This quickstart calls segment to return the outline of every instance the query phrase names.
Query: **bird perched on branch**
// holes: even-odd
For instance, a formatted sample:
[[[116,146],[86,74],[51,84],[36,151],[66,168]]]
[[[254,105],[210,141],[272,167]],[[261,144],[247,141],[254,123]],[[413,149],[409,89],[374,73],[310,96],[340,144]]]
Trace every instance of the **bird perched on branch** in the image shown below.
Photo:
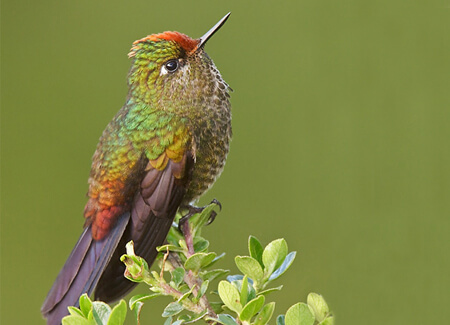
[[[94,292],[95,298],[107,302],[116,300],[128,293],[136,285],[123,277],[125,267],[118,258],[125,253],[125,244],[133,239],[137,253],[151,263],[157,255],[156,247],[163,244],[178,209],[196,201],[214,182],[223,169],[228,152],[231,135],[231,111],[229,99],[230,89],[209,57],[204,50],[205,43],[225,22],[230,14],[226,14],[215,26],[199,39],[193,39],[176,31],[150,35],[134,42],[128,55],[132,62],[128,77],[128,94],[124,105],[103,132],[94,155],[89,181],[88,201],[85,208],[85,229],[49,292],[41,310],[49,325],[60,325],[62,317],[68,314],[67,306],[76,305],[80,294]]]

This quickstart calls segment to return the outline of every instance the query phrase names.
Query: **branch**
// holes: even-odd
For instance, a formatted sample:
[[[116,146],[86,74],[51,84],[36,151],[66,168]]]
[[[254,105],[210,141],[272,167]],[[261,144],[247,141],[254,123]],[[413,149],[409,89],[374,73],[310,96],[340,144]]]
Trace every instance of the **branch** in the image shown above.
[[[145,301],[161,296],[170,296],[174,300],[167,305],[162,314],[166,319],[164,325],[178,325],[192,323],[202,320],[209,324],[238,325],[266,325],[271,320],[276,302],[267,302],[267,297],[271,292],[280,291],[282,286],[273,287],[270,285],[287,271],[295,259],[296,252],[288,252],[288,245],[284,239],[276,239],[264,247],[256,237],[250,236],[248,243],[249,256],[235,256],[235,263],[241,274],[228,276],[226,280],[219,281],[217,289],[207,294],[211,282],[228,274],[227,270],[210,268],[225,255],[207,251],[210,243],[201,236],[201,230],[215,212],[216,203],[211,203],[200,212],[191,216],[184,224],[182,234],[178,229],[177,223],[172,227],[167,238],[167,244],[158,248],[159,254],[157,260],[160,272],[150,271],[147,262],[134,254],[133,242],[127,243],[127,253],[120,258],[126,265],[125,277],[131,281],[146,283],[153,293],[135,296],[130,299],[129,304],[130,309],[135,311],[136,321],[140,324],[140,312]],[[69,307],[70,316],[64,317],[62,325],[89,324],[123,324],[126,313],[126,303],[122,300],[114,309],[102,302],[93,302],[85,294],[80,299],[80,308]],[[276,319],[276,325],[334,325],[334,319],[323,297],[312,292],[307,298],[307,303],[298,303],[290,307],[284,315],[279,315]],[[215,302],[211,297],[221,298]]]

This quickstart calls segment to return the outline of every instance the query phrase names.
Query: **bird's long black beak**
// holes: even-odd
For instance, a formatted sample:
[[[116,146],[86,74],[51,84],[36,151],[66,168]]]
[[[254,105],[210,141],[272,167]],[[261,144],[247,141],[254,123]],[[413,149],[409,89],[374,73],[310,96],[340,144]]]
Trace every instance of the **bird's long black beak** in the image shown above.
[[[197,48],[199,49],[203,47],[206,43],[224,24],[231,14],[231,12],[229,12],[217,23],[207,32],[199,39],[200,41]]]

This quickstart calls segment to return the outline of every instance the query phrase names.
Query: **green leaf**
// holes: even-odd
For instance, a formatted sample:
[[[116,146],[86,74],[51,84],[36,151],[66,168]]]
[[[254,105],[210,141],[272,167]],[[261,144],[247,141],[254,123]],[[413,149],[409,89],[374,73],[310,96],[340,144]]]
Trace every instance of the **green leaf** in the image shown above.
[[[286,313],[285,320],[285,325],[313,325],[315,320],[314,314],[312,309],[307,304],[301,303],[297,303],[289,308]]]
[[[252,284],[251,285],[249,282],[248,287],[247,302],[255,298],[256,296],[256,292]]]
[[[288,251],[288,247],[286,241],[283,239],[277,239],[268,244],[265,248],[263,252],[262,258],[264,266],[265,275],[268,277],[272,274],[272,272],[281,266],[287,255]]]
[[[134,313],[136,321],[138,325],[140,324],[140,315],[142,308],[144,304],[143,302],[137,301],[134,305]]]
[[[172,302],[167,305],[162,314],[163,317],[166,317],[173,316],[179,313],[184,309],[182,305],[180,303],[176,302]]]
[[[85,317],[87,317],[92,308],[92,302],[88,295],[86,293],[82,295],[81,295],[79,299],[79,303],[81,312],[83,313]]]
[[[186,292],[192,290],[189,287],[186,283],[182,283],[179,287],[179,291],[182,292]]]
[[[275,280],[276,279],[286,272],[286,271],[292,264],[296,256],[296,251],[289,253],[284,260],[281,266],[277,269],[272,274],[269,278],[269,281]]]
[[[180,240],[184,238],[183,233],[182,235],[180,231],[179,233],[177,226],[172,226],[169,231],[168,235],[167,235],[166,239],[168,243],[173,245],[177,247],[179,247],[178,243],[179,243]]]
[[[215,313],[218,314],[223,311],[223,308],[221,308],[225,305],[221,302],[210,302],[210,305]]]
[[[75,307],[71,306],[70,307],[69,305],[68,310],[70,314],[71,315],[80,316],[86,318],[86,317],[81,310]]]
[[[201,285],[200,289],[198,293],[197,298],[201,298],[206,292],[209,284],[209,281],[207,280],[205,281],[201,284]]]
[[[160,280],[160,275],[159,273],[155,271],[151,271],[151,275],[155,280],[159,282]]]
[[[180,239],[178,243],[179,245],[183,250],[184,251],[188,251],[187,245],[184,239],[185,238],[181,239]],[[184,253],[179,255],[181,256],[179,257],[184,256],[185,256]]]
[[[194,240],[194,245],[193,245],[195,253],[196,252],[203,252],[207,251],[207,250],[209,246],[209,241],[205,240],[205,239],[200,237],[196,237]]]
[[[243,278],[240,280],[231,280],[231,284],[235,286],[238,291],[240,292],[240,296],[241,305],[243,306],[249,301],[255,298],[256,296],[256,292],[252,284],[251,279],[250,280],[247,276],[247,287],[246,292],[247,290],[246,297],[242,299],[245,299],[243,300],[242,301],[241,297],[243,297],[242,290],[246,290],[244,289],[243,288]],[[230,283],[230,279],[226,279],[229,281]]]
[[[264,296],[261,295],[254,299],[248,302],[244,307],[239,316],[239,317],[242,321],[246,321],[250,322],[251,318],[255,315],[260,311],[264,304],[265,300]]]
[[[331,316],[327,318],[318,324],[319,325],[334,325],[334,318],[335,317]]]
[[[147,262],[141,257],[135,255],[134,249],[134,245],[133,241],[129,241],[126,246],[126,251],[127,253],[121,256],[120,259],[126,266],[125,274],[124,274],[126,278],[134,282],[141,282],[149,280],[149,268]]]
[[[226,253],[224,252],[220,254],[216,256],[217,257],[213,260],[213,264],[214,263],[219,260],[223,258],[224,256],[225,258]]]
[[[92,304],[93,308],[92,309],[93,318],[98,325],[102,325],[107,324],[108,319],[111,313],[111,308],[106,303],[99,301],[94,301]]]
[[[178,316],[178,320],[180,320],[184,322],[188,322],[192,320],[192,317],[189,315],[183,314],[185,315],[182,315]]]
[[[78,315],[72,315],[68,316],[65,316],[62,320],[62,325],[91,325],[96,324],[91,321],[90,321],[83,317]]]
[[[165,320],[164,325],[171,325],[172,321],[172,317],[169,317]]]
[[[244,276],[245,275],[238,274],[236,275],[231,275],[227,276],[227,278],[228,282],[241,281],[243,280]],[[249,279],[249,282],[252,283],[252,281],[253,280]]]
[[[246,276],[245,275],[241,283],[240,292],[240,300],[242,307],[243,305],[244,307],[248,300],[248,277]]]
[[[262,259],[263,249],[263,248],[260,242],[257,238],[253,236],[249,236],[248,244],[249,252],[250,256],[258,261],[262,268],[263,267],[264,267]]]
[[[219,314],[218,317],[218,319],[215,319],[220,323],[226,325],[237,325],[237,323],[235,319],[231,316],[227,314]]]
[[[260,282],[263,278],[264,274],[262,269],[260,265],[257,260],[251,257],[245,256],[236,256],[235,261],[236,264],[239,270],[250,278],[256,282]]]
[[[124,324],[127,312],[127,307],[126,303],[123,299],[113,308],[107,323],[107,325],[122,325]]]
[[[209,310],[205,309],[202,313],[198,314],[190,315],[181,315],[177,318],[180,320],[183,320],[184,322],[195,323],[200,320],[204,318],[208,318],[208,316]]]
[[[219,269],[214,269],[216,270],[204,271],[200,272],[199,276],[200,276],[201,279],[206,280],[212,281],[217,278],[227,275],[229,272],[229,270]]]
[[[183,249],[181,247],[171,244],[165,244],[167,245],[163,245],[156,248],[158,252],[162,252],[164,253],[168,250],[174,252],[183,252]]]
[[[319,322],[323,321],[328,315],[330,313],[329,308],[326,302],[322,296],[316,293],[310,293],[307,298],[307,303],[312,309],[316,319]]]
[[[265,305],[257,316],[257,317],[254,323],[252,324],[257,325],[263,325],[267,324],[270,320],[274,311],[275,305],[274,301]]]
[[[276,320],[276,325],[285,325],[285,315],[279,315]]]
[[[133,310],[138,302],[142,302],[157,297],[162,295],[159,293],[155,293],[153,294],[142,294],[136,295],[130,298],[129,302],[129,306],[130,310]]]
[[[232,284],[224,280],[219,283],[218,289],[219,295],[221,299],[228,308],[238,314],[242,311],[242,307],[239,300],[240,296],[238,290]]]
[[[172,279],[177,287],[181,284],[184,278],[185,272],[183,268],[181,267],[177,267],[179,268],[174,269],[171,274],[172,275]]]
[[[268,294],[273,292],[280,291],[283,287],[281,284],[280,286],[272,288],[267,289],[259,292],[258,295],[263,295],[267,296]]]
[[[213,266],[216,262],[223,258],[226,254],[224,253],[219,254],[221,255],[217,255],[211,263],[206,266],[210,267]]]
[[[197,285],[195,285],[193,286],[179,298],[178,299],[177,301],[178,303],[190,296],[195,288],[197,288]]]
[[[186,261],[184,265],[187,270],[191,270],[195,273],[197,273],[201,268],[205,267],[211,263],[215,258],[216,254],[212,252],[208,253],[203,253],[199,252],[201,253],[196,253],[190,256]]]

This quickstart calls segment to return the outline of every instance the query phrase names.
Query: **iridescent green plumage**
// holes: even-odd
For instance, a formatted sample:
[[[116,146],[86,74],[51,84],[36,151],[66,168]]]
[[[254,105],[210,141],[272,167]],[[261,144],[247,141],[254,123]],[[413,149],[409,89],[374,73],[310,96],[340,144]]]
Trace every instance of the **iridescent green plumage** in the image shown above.
[[[129,92],[125,103],[103,132],[94,155],[89,182],[89,199],[85,207],[86,229],[50,292],[41,310],[52,325],[64,312],[61,307],[84,290],[90,292],[95,288],[96,297],[106,301],[114,300],[127,293],[134,285],[123,278],[123,266],[118,259],[124,249],[124,244],[131,239],[135,242],[137,254],[152,262],[156,255],[155,247],[162,244],[178,208],[194,201],[210,187],[222,171],[229,148],[231,136],[231,115],[229,99],[229,89],[203,48],[206,41],[226,21],[227,15],[202,38],[195,40],[176,32],[168,32],[148,36],[135,42],[129,54],[132,64],[128,77]],[[110,236],[120,236],[113,241]],[[86,277],[85,285],[80,277]]]
[[[101,138],[94,156],[90,182],[90,201],[87,208],[86,217],[96,222],[96,203],[120,207],[127,204],[128,198],[136,189],[142,167],[141,160],[156,160],[168,150],[179,160],[187,150],[192,153],[195,162],[183,202],[187,203],[194,200],[210,187],[223,168],[231,135],[231,116],[228,91],[229,87],[222,79],[212,61],[201,48],[191,47],[184,48],[177,39],[187,40],[189,45],[196,45],[196,42],[181,34],[172,32],[142,39],[135,44],[130,55],[133,61],[128,77],[129,93],[126,103],[107,127]],[[171,60],[178,60],[179,68],[173,73],[165,72],[164,64]],[[157,166],[160,170],[165,166]],[[107,216],[112,219],[117,216]]]

